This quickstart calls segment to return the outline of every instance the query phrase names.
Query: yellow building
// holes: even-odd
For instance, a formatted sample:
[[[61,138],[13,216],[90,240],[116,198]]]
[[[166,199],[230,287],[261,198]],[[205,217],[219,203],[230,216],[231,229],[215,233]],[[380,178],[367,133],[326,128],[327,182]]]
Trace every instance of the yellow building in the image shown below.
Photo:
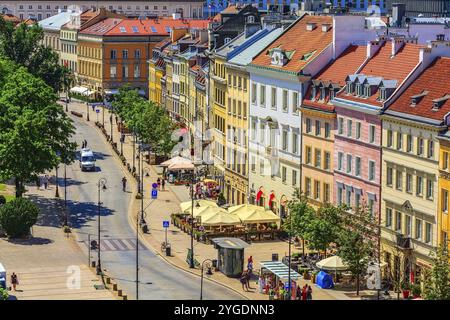
[[[448,236],[450,232],[449,202],[450,184],[450,134],[446,134],[438,137],[440,142],[439,144],[440,148],[439,153],[439,199],[438,222],[438,243],[443,244],[447,243],[449,250],[450,248],[450,244]]]
[[[149,62],[149,100],[159,105],[163,105],[163,101],[162,96],[163,91],[161,81],[165,74],[166,70],[166,63],[163,57],[162,51],[171,43],[170,39],[167,39],[155,45],[153,49],[152,56]]]

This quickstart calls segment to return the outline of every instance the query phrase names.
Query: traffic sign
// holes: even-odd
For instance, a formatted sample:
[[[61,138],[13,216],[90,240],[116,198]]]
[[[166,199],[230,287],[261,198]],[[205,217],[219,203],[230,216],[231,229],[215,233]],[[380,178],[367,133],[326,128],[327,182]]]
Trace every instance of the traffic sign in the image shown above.
[[[152,199],[157,199],[158,191],[158,190],[154,188],[155,189],[152,189],[151,195]]]
[[[164,228],[168,228],[170,224],[170,222],[168,221],[163,221],[163,226]]]
[[[155,189],[159,186],[158,185],[157,183],[153,183],[152,186],[153,189]]]

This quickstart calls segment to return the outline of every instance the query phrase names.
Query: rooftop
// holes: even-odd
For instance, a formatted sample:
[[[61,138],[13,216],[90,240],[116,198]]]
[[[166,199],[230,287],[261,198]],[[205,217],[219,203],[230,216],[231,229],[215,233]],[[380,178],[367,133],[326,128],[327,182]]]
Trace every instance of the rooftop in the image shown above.
[[[446,57],[437,57],[429,67],[425,69],[411,85],[390,105],[387,111],[393,111],[411,115],[423,117],[435,120],[443,120],[446,114],[450,112],[450,83],[448,80],[450,73],[450,58]]]
[[[332,28],[330,27],[323,31],[322,26],[331,26],[334,19],[330,16],[313,16],[305,15],[292,24],[284,33],[274,41],[262,52],[253,60],[252,65],[271,69],[288,71],[298,73],[311,61],[316,57],[328,46],[332,43]],[[281,50],[287,53],[288,60],[283,66],[274,65],[270,62],[272,61],[270,54],[273,49]]]
[[[80,30],[80,34],[99,35],[104,35],[110,30],[117,26],[122,20],[123,19],[111,18],[107,18],[98,23],[95,24],[81,31]]]
[[[70,11],[67,11],[61,12],[55,15],[48,18],[42,20],[38,22],[39,26],[40,26],[44,29],[48,29],[59,30],[65,24],[70,21],[70,16],[75,12],[68,10]]]

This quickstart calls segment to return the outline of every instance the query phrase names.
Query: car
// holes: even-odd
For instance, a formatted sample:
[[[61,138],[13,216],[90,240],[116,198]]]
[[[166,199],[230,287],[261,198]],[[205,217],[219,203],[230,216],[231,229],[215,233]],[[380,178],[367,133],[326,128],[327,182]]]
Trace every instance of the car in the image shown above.
[[[81,171],[94,171],[96,170],[96,166],[95,164],[96,160],[94,155],[92,151],[88,148],[85,148],[81,150],[80,164]]]

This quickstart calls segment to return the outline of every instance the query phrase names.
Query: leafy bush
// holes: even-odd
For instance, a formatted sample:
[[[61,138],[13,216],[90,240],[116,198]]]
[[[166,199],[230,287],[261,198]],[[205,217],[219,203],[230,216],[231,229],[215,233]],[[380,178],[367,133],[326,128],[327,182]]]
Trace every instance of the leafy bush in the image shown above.
[[[37,221],[38,216],[40,211],[38,207],[33,203],[29,200],[24,198],[17,198],[13,200],[0,207],[0,226],[4,229],[8,236],[12,238],[21,236],[28,235],[30,229]]]
[[[8,300],[9,296],[9,295],[6,289],[4,289],[0,287],[0,301],[3,300]]]
[[[6,203],[6,199],[4,195],[0,195],[0,205],[5,204]]]

